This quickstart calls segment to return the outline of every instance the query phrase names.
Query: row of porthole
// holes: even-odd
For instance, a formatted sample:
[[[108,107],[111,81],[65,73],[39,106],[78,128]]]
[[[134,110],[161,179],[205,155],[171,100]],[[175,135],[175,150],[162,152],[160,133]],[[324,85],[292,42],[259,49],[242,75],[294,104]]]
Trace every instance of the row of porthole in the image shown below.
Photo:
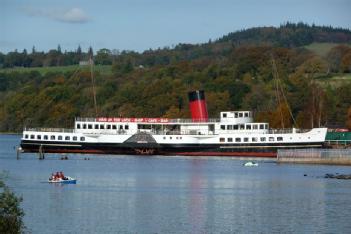
[[[234,118],[251,117],[251,116],[250,112],[235,112],[234,114]],[[223,118],[227,118],[227,113],[223,113],[222,116]]]
[[[182,139],[181,135],[180,137],[175,137],[176,140],[181,140]],[[174,139],[172,138],[174,137],[169,137],[170,140]],[[166,140],[166,137],[163,137],[164,140]]]
[[[219,141],[222,142],[249,142],[250,139],[247,137],[243,138],[226,138],[220,138]],[[258,142],[258,137],[252,137],[251,140],[251,142]],[[267,138],[265,137],[260,137],[260,142],[266,142]],[[274,142],[275,140],[275,138],[273,137],[269,137],[268,140],[270,142]],[[276,141],[283,141],[283,137],[278,137],[277,136]]]
[[[258,130],[258,129],[262,130],[264,129],[268,129],[268,124],[238,124],[234,125],[220,125],[221,130],[252,130]]]
[[[26,139],[47,140],[49,140],[49,136],[47,135],[29,135],[27,134],[23,137]],[[63,140],[63,136],[59,135],[58,137],[57,135],[57,140],[61,140],[70,141],[71,139],[71,137],[69,136],[65,136]],[[50,140],[56,140],[56,136],[54,135],[50,135]],[[73,136],[72,139],[74,141],[78,141],[78,137],[77,136]],[[80,137],[80,141],[85,141],[85,137]]]
[[[94,124],[96,125],[90,124],[77,124],[76,127],[78,129],[99,129],[118,130],[116,129],[123,130],[123,129],[128,130],[129,128],[129,126],[127,125],[116,125],[106,124],[108,125],[102,124]]]

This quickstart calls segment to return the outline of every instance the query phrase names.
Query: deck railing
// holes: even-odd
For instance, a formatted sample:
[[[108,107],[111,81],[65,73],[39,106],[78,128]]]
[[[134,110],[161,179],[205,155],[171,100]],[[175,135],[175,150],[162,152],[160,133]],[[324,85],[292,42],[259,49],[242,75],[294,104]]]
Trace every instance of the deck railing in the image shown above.
[[[180,119],[182,118],[174,119],[170,119],[164,118],[163,120],[168,120],[166,121],[162,121],[162,119],[161,117],[159,122],[156,121],[160,118],[144,118],[148,120],[149,121],[142,122],[144,121],[134,121],[136,122],[154,124],[159,124],[178,123],[200,123],[198,124],[205,123],[213,123],[220,122],[220,119],[218,118],[211,118],[206,120],[204,119],[199,119],[195,120],[191,119]],[[106,121],[102,121],[98,119],[100,118],[79,117],[76,117],[75,120],[81,122],[109,122],[108,120]],[[126,119],[124,122],[123,118],[117,118],[122,120],[120,121],[113,121],[114,118],[110,118],[112,119],[111,123],[123,123],[130,122],[126,120],[137,120],[139,118],[125,118]],[[154,122],[152,122],[153,119],[157,120]],[[108,118],[101,118],[104,119],[110,119]]]
[[[24,128],[24,131],[28,131],[43,132],[58,132],[67,133],[71,133],[75,132],[75,129],[58,128]]]
[[[90,130],[92,131],[83,130],[85,131],[73,129],[59,128],[25,128],[24,131],[47,132],[54,132],[71,133],[80,132],[86,134],[91,134],[95,135],[104,134],[120,135],[131,134],[129,130],[128,131],[124,130]],[[177,131],[159,130],[152,129],[150,130],[137,130],[137,132],[148,132],[154,135],[218,135],[220,131],[215,131],[199,129],[195,130],[175,130]],[[247,135],[256,134],[286,134],[293,133],[293,129],[271,129],[267,130],[226,130],[225,132],[229,134],[243,134]],[[295,129],[295,133],[301,133],[311,131],[308,129]],[[220,130],[221,133],[225,130]]]

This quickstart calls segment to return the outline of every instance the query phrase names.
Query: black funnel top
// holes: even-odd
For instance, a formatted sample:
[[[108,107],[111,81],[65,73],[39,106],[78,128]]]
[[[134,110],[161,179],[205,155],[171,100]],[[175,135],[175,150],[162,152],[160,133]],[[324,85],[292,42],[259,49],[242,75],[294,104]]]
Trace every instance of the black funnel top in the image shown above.
[[[197,91],[192,91],[188,93],[189,102],[195,101],[198,100],[205,100],[205,95],[203,90],[195,90]]]

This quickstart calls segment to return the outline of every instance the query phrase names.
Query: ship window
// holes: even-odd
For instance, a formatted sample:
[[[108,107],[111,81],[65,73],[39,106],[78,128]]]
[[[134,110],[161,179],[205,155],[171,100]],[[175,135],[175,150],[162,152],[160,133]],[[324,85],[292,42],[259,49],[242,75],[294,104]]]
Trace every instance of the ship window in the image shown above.
[[[119,125],[119,129],[122,130],[123,129],[123,125]],[[140,130],[141,129],[143,128],[141,124]]]
[[[87,125],[86,127],[86,124],[83,124],[83,129],[86,129]]]
[[[244,124],[240,124],[240,128],[241,130],[245,129],[245,125]]]
[[[238,125],[234,125],[233,128],[234,130],[238,130],[239,126]]]
[[[265,129],[268,129],[268,124],[265,124]]]
[[[182,139],[182,137],[179,137],[179,139]]]
[[[226,112],[225,114],[224,112],[222,115],[223,118],[226,118],[227,116]]]
[[[232,130],[233,129],[233,125],[227,125],[227,129],[230,130]]]
[[[260,124],[260,129],[264,129],[264,124]]]
[[[249,138],[244,138],[244,142],[248,142],[249,140]]]
[[[251,125],[249,124],[247,124],[246,127],[247,130],[251,130]]]
[[[241,142],[241,138],[235,138],[235,142]]]
[[[128,130],[129,129],[129,125],[125,125],[125,130]]]
[[[225,138],[220,138],[219,141],[221,142],[225,142]]]
[[[65,140],[69,141],[70,140],[70,136],[65,136]]]
[[[225,130],[225,125],[220,125],[220,128],[223,130]]]
[[[51,135],[50,139],[53,140],[55,140],[55,135]]]
[[[44,135],[44,140],[48,140],[48,135]]]
[[[116,125],[112,125],[112,129],[117,129],[117,126]]]
[[[107,129],[111,129],[111,125],[109,123],[107,126]]]
[[[163,137],[164,141],[166,138],[167,137]]]
[[[258,140],[258,138],[256,137],[252,137],[252,142],[257,142]]]
[[[229,142],[233,142],[233,138],[228,138],[227,141]]]
[[[274,141],[274,137],[269,137],[269,141]]]
[[[80,129],[81,128],[80,124],[77,124],[77,129]]]
[[[238,118],[238,113],[236,111],[235,116],[235,118]]]
[[[30,135],[30,139],[34,139],[35,137],[35,135]]]
[[[58,136],[58,140],[62,140],[62,136]]]
[[[255,124],[252,126],[254,127],[252,128],[257,130],[258,128],[258,126],[259,125]]]
[[[41,140],[41,135],[37,135],[37,139],[40,140]]]
[[[277,141],[283,141],[283,137],[277,137]]]
[[[172,137],[169,138],[172,139]]]
[[[77,136],[73,136],[73,141],[77,141]]]
[[[102,124],[100,124],[100,129],[104,129],[104,125]]]
[[[92,129],[92,124],[88,124],[88,129]]]
[[[97,124],[95,124],[94,128],[97,129],[99,129],[99,125]]]
[[[241,111],[239,114],[239,117],[243,117],[243,113]]]
[[[245,112],[245,117],[249,117],[249,113],[247,112]]]
[[[28,134],[26,134],[24,138],[28,139],[26,138],[28,138]]]
[[[80,141],[85,141],[85,137],[80,137]]]
[[[263,143],[264,141],[265,143],[266,139],[265,137],[261,137],[260,139]]]

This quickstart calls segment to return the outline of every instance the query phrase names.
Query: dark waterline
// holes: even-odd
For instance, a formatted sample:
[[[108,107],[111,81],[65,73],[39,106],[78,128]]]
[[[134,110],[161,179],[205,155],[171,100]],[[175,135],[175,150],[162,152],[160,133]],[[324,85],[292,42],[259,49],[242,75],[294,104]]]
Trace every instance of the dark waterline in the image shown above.
[[[327,179],[322,178],[325,173],[351,173],[351,167],[336,166],[290,165],[260,162],[258,167],[250,168],[241,166],[244,161],[228,158],[166,157],[68,155],[69,160],[58,160],[60,155],[47,155],[46,160],[38,160],[36,154],[22,154],[20,160],[16,160],[15,146],[19,144],[20,136],[14,135],[0,135],[0,171],[5,170],[9,172],[7,183],[17,194],[23,197],[22,206],[25,212],[25,224],[31,233],[349,233],[351,226],[350,218],[351,210],[351,181]],[[63,171],[68,175],[78,179],[78,185],[56,185],[43,183],[53,171]],[[84,160],[87,156],[91,160]]]

